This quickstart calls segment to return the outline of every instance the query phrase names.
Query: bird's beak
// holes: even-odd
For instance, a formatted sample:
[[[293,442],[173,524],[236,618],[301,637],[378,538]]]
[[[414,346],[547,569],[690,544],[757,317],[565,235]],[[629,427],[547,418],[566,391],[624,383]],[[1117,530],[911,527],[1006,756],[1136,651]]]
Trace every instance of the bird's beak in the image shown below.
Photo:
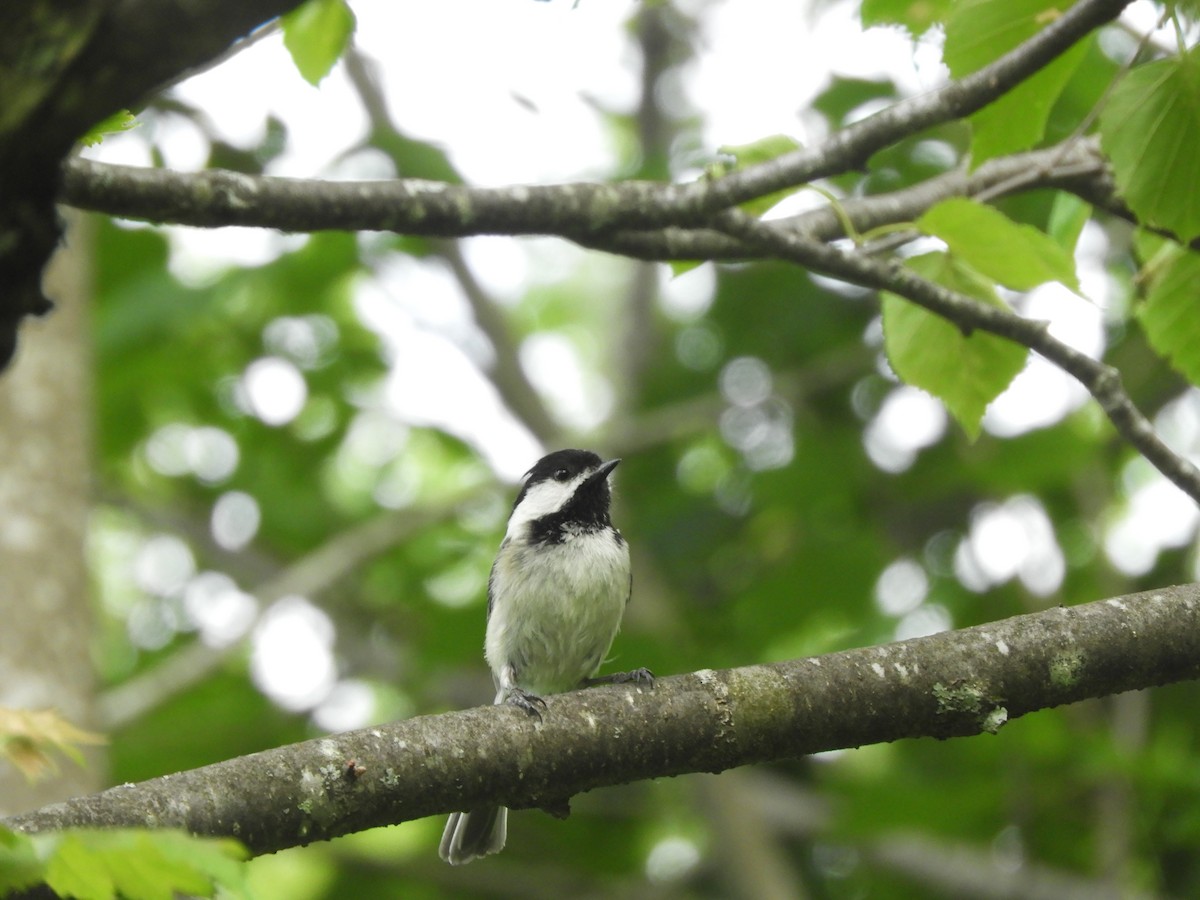
[[[621,461],[621,459],[617,458],[602,463],[597,469],[587,480],[587,484],[595,484],[606,479]]]

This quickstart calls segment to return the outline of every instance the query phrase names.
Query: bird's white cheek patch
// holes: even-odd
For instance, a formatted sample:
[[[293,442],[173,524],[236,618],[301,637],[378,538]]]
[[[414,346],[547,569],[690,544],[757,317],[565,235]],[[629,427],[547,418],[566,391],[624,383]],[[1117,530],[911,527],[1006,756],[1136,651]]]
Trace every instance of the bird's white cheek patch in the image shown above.
[[[569,501],[588,474],[584,472],[567,482],[547,480],[531,487],[512,514],[508,524],[507,537],[515,538],[524,534],[529,524],[539,518],[555,512],[560,509]]]

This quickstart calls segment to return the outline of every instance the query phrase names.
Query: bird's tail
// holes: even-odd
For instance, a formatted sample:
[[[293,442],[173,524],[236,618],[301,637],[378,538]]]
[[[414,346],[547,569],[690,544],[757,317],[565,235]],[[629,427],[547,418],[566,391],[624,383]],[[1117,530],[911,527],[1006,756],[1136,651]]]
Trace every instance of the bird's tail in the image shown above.
[[[438,849],[440,857],[452,865],[459,865],[500,851],[505,846],[508,808],[496,806],[476,809],[468,812],[457,812],[450,815]]]

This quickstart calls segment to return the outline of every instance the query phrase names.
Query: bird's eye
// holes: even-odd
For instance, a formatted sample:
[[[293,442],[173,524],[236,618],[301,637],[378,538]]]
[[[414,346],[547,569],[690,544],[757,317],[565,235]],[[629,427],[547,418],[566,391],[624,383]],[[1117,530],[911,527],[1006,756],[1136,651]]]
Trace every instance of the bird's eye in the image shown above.
[[[554,472],[553,477],[556,480],[561,482],[568,480],[570,472],[565,468],[560,468]]]

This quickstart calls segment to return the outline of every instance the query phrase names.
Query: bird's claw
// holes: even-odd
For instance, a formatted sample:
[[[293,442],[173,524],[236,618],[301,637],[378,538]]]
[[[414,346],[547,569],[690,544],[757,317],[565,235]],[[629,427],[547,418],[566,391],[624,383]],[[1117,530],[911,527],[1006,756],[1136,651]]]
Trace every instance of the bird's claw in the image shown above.
[[[544,699],[520,688],[513,688],[508,692],[504,702],[523,710],[528,714],[540,719],[542,712],[546,707]]]
[[[653,687],[656,680],[654,675],[648,668],[642,667],[623,673],[617,673],[615,683],[630,683],[641,686]]]

